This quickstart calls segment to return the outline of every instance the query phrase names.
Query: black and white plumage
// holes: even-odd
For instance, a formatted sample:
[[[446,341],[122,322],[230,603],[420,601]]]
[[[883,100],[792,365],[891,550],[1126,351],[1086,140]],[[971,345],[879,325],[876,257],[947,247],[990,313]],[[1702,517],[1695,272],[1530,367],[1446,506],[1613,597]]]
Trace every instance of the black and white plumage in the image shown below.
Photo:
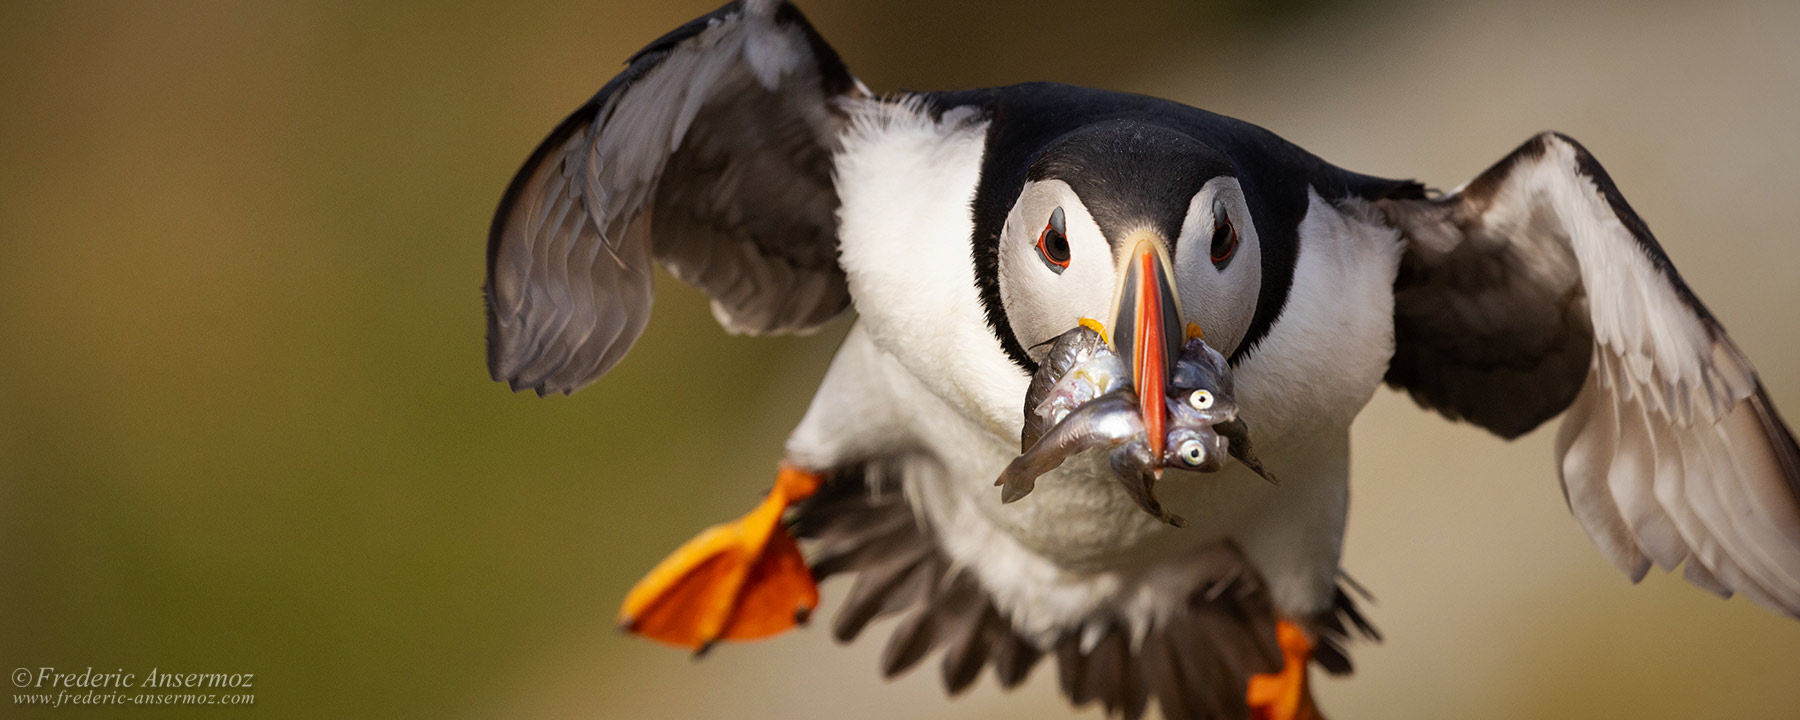
[[[1387,380],[1451,419],[1465,419],[1505,437],[1518,436],[1567,409],[1558,440],[1559,469],[1570,508],[1595,544],[1635,582],[1654,564],[1668,572],[1684,562],[1686,579],[1721,596],[1739,592],[1777,613],[1800,616],[1800,450],[1746,358],[1680,276],[1651,233],[1592,155],[1571,138],[1548,132],[1534,138],[1454,194],[1432,200],[1382,200],[1381,207],[1409,241],[1396,286],[1396,353]]]
[[[854,305],[859,317],[787,450],[788,460],[832,475],[829,487],[790,518],[798,535],[814,538],[814,573],[860,575],[835,629],[846,640],[879,615],[906,612],[882,664],[892,674],[942,647],[946,687],[962,690],[986,663],[1009,688],[1043,656],[1057,655],[1065,693],[1135,718],[1153,695],[1167,717],[1243,715],[1243,679],[1278,662],[1266,612],[1303,620],[1323,642],[1327,669],[1349,669],[1340,649],[1346,625],[1368,628],[1339,584],[1351,421],[1384,380],[1443,413],[1512,438],[1567,410],[1556,460],[1572,512],[1603,552],[1635,580],[1654,562],[1716,593],[1741,593],[1781,614],[1800,615],[1800,453],[1749,366],[1591,156],[1565,137],[1542,134],[1458,191],[1434,198],[1418,184],[1346,172],[1256,126],[1163,100],[1050,84],[875,98],[790,5],[777,2],[732,3],[657,40],[544,142],[508,189],[490,234],[490,368],[516,388],[568,393],[619,361],[648,320],[651,259],[708,293],[727,328],[751,332],[805,330]],[[1118,257],[1139,236],[1165,243],[1185,312],[1231,360],[1259,452],[1284,483],[1271,487],[1235,465],[1215,476],[1172,475],[1158,487],[1189,528],[1165,528],[1137,510],[1095,462],[1068,462],[1025,501],[1003,507],[991,481],[1016,452],[1034,349],[1082,317],[1105,317]],[[1072,258],[1059,271],[1030,243],[1060,209]],[[1234,250],[1214,260],[1221,226]]]

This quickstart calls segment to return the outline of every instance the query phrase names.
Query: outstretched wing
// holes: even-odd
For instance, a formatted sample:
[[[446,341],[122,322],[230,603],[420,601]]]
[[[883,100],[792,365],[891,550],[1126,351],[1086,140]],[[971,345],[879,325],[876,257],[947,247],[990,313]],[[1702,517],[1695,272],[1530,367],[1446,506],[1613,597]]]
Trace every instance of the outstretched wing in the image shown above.
[[[1569,508],[1592,540],[1635,583],[1653,562],[1667,571],[1684,562],[1688,580],[1722,596],[1738,592],[1779,613],[1800,617],[1800,451],[1746,358],[1678,274],[1666,254],[1593,157],[1575,140],[1548,132],[1536,137],[1459,190],[1436,199],[1388,199],[1377,203],[1408,241],[1396,285],[1396,352],[1386,380],[1451,419],[1468,420],[1510,439],[1568,409],[1558,440],[1558,464]]]
[[[516,389],[569,393],[597,379],[624,356],[643,329],[650,310],[652,257],[678,278],[709,293],[718,319],[733,332],[761,333],[805,330],[831,319],[849,304],[844,276],[836,261],[836,195],[831,179],[831,156],[846,120],[836,101],[866,92],[796,8],[778,0],[743,0],[687,23],[647,46],[628,61],[628,67],[553,131],[519,170],[500,203],[490,230],[486,289],[490,372]]]

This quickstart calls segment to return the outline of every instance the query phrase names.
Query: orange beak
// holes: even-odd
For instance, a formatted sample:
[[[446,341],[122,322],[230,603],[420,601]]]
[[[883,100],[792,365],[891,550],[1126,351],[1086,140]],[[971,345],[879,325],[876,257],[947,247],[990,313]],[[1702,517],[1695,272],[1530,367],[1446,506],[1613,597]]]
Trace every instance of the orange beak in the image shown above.
[[[1133,384],[1140,397],[1140,408],[1152,457],[1162,458],[1166,416],[1165,397],[1168,376],[1185,340],[1182,316],[1169,258],[1161,240],[1153,231],[1139,231],[1128,238],[1113,308],[1111,339],[1114,351],[1129,362]]]

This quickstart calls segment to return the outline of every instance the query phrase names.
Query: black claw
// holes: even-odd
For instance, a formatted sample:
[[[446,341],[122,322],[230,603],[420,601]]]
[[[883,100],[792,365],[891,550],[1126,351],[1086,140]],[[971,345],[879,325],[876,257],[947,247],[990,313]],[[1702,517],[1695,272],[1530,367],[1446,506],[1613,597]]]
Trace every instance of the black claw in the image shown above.
[[[693,660],[698,661],[705,657],[713,648],[717,643],[718,639],[714,638],[705,642],[699,647],[695,651],[692,656]]]
[[[813,608],[802,606],[795,609],[794,617],[796,624],[801,625],[807,624],[810,618]]]

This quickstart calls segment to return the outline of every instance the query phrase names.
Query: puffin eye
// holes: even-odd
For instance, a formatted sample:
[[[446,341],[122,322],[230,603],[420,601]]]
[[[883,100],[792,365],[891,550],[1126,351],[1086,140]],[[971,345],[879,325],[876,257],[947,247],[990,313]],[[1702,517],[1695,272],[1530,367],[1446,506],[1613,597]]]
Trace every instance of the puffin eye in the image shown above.
[[[1192,392],[1188,399],[1189,405],[1195,409],[1204,411],[1211,408],[1214,403],[1214,397],[1208,390],[1202,389],[1198,389]]]
[[[1065,233],[1064,211],[1059,207],[1053,211],[1049,221],[1037,240],[1036,249],[1040,257],[1052,272],[1060,274],[1069,266],[1071,259],[1071,249]]]
[[[1210,251],[1210,259],[1215,266],[1222,268],[1227,264],[1232,257],[1238,244],[1238,235],[1231,222],[1225,207],[1220,203],[1215,203],[1214,209],[1215,227],[1211,240]]]
[[[1205,462],[1206,452],[1202,443],[1194,439],[1188,439],[1178,449],[1179,457],[1190,466],[1198,466]]]

